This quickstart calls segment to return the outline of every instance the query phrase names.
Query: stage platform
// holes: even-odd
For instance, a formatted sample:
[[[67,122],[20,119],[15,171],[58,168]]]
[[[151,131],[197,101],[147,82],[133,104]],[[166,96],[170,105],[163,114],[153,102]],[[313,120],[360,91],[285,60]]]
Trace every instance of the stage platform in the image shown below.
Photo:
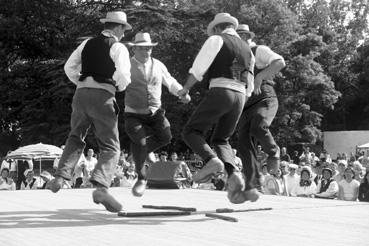
[[[323,245],[369,246],[369,203],[303,198],[283,197],[264,195],[258,202],[235,205],[228,202],[225,192],[192,189],[174,190],[147,190],[144,196],[140,198],[133,197],[128,188],[112,188],[111,192],[123,205],[125,211],[156,211],[158,210],[143,209],[141,205],[166,205],[188,207],[195,207],[199,210],[212,210],[218,208],[244,209],[251,208],[264,208],[271,207],[273,210],[223,214],[237,218],[239,222],[231,222],[206,217],[202,215],[196,215],[169,217],[143,217],[135,218],[119,217],[115,214],[105,211],[103,207],[93,203],[91,196],[93,189],[62,190],[58,193],[54,194],[47,190],[7,191],[0,191],[0,245],[13,246],[80,246],[106,246],[110,245],[155,246],[219,246],[242,245],[265,246],[269,245],[298,246],[308,245],[313,246]]]

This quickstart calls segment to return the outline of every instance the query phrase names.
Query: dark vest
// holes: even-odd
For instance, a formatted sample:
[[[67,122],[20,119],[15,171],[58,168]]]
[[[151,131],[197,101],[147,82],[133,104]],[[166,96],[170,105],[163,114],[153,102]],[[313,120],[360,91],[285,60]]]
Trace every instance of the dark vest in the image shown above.
[[[329,187],[330,184],[333,180],[334,182],[334,179],[330,179],[327,181],[322,179],[321,181],[321,185],[319,193],[325,192]],[[323,186],[323,181],[325,182]]]
[[[261,93],[258,95],[252,95],[248,100],[244,108],[245,109],[249,108],[260,101],[266,98],[270,98],[277,97],[276,93],[274,89],[274,81],[268,80],[267,81],[263,81],[261,87]],[[264,69],[258,69],[255,65],[254,72],[254,77]],[[251,49],[255,57],[256,57],[256,50],[258,46],[255,46],[251,48]]]
[[[241,81],[240,77],[241,73],[245,72],[250,70],[251,54],[252,54],[250,49],[246,42],[243,41],[239,38],[233,35],[227,34],[220,34],[224,42],[220,50],[210,66],[208,72],[209,81],[210,79],[222,77]]]
[[[81,54],[82,58],[82,68],[81,75],[78,81],[82,81],[89,76],[92,76],[96,82],[101,83],[105,83],[115,85],[115,83],[112,77],[115,71],[115,65],[113,61],[110,56],[110,47],[117,41],[112,37],[107,37],[101,34],[100,35],[87,41],[87,42]]]

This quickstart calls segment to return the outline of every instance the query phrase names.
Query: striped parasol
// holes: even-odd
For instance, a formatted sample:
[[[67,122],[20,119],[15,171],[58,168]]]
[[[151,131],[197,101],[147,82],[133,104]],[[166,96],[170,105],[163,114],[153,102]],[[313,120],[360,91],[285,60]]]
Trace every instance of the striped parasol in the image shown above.
[[[21,147],[9,153],[6,158],[11,159],[51,159],[60,158],[61,155],[63,151],[62,149],[56,146],[40,143],[36,144],[34,144]]]

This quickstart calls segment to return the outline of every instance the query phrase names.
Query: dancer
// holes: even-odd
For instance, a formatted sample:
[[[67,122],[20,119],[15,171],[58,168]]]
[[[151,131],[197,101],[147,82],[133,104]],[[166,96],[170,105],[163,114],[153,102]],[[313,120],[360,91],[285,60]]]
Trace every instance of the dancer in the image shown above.
[[[202,80],[205,73],[208,71],[210,82],[209,91],[203,100],[198,106],[185,126],[183,133],[183,138],[187,145],[191,147],[193,151],[200,155],[206,164],[203,168],[193,175],[193,181],[197,183],[203,183],[208,181],[215,174],[221,172],[225,169],[228,175],[228,198],[231,202],[235,202],[233,195],[244,188],[244,181],[240,172],[235,172],[234,154],[232,148],[229,143],[229,139],[234,132],[246,99],[246,86],[253,87],[253,75],[254,57],[248,45],[243,41],[235,31],[238,26],[238,20],[234,17],[227,13],[219,13],[215,17],[208,25],[207,32],[210,37],[206,40],[198,54],[189,72],[190,74],[183,89],[179,94],[183,95],[187,94],[193,85],[197,82]],[[212,142],[214,146],[214,152],[205,140],[205,134],[214,124],[216,125],[212,138]]]
[[[247,101],[244,107],[242,115],[239,124],[239,151],[242,161],[244,169],[244,174],[246,178],[246,186],[243,195],[238,196],[240,203],[247,200],[256,201],[260,195],[257,190],[260,186],[260,171],[258,167],[256,154],[258,142],[263,150],[268,156],[266,161],[268,170],[271,174],[275,174],[279,170],[280,160],[280,151],[269,129],[278,109],[278,100],[274,88],[274,83],[273,78],[281,69],[285,67],[285,63],[283,57],[272,51],[269,47],[262,45],[256,45],[251,39],[256,35],[249,30],[248,25],[242,24],[238,27],[237,32],[241,38],[249,44],[255,57],[254,89],[253,94]]]
[[[50,189],[54,192],[59,191],[63,184],[64,179],[70,181],[73,170],[84,150],[86,144],[84,140],[91,125],[94,127],[100,154],[99,159],[91,175],[90,181],[97,188],[93,193],[93,201],[98,204],[102,203],[109,212],[119,212],[123,206],[111,196],[108,192],[119,158],[120,152],[120,146],[118,130],[118,116],[119,108],[116,102],[115,95],[116,91],[123,91],[130,82],[130,63],[128,50],[120,41],[126,30],[133,29],[127,22],[126,14],[121,11],[107,12],[106,18],[100,20],[104,25],[104,30],[96,37],[83,41],[71,55],[65,65],[65,71],[69,79],[77,85],[72,104],[71,125],[71,131],[68,138],[56,172],[56,178],[51,181]]]
[[[152,42],[149,33],[140,33],[136,34],[134,42],[129,44],[133,49],[134,55],[131,59],[131,76],[132,82],[127,88],[125,98],[125,129],[131,141],[131,151],[138,175],[138,179],[132,188],[132,194],[135,196],[143,196],[146,186],[146,175],[142,170],[144,163],[148,156],[148,153],[152,152],[168,144],[172,137],[170,129],[170,124],[165,115],[165,111],[161,106],[162,85],[165,85],[173,95],[178,96],[178,91],[184,88],[172,77],[163,63],[156,59],[151,57],[152,49],[158,44]],[[185,95],[180,98],[182,102],[186,103],[190,101],[190,95]]]

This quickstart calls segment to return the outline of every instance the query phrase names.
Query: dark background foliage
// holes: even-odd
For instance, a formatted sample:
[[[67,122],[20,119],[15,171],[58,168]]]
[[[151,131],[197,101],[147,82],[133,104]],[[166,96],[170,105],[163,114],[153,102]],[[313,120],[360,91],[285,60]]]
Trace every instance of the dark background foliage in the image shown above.
[[[269,46],[285,58],[287,66],[276,79],[280,106],[277,116],[272,125],[272,130],[279,144],[288,145],[298,142],[318,144],[322,141],[322,130],[360,130],[369,129],[368,68],[369,43],[366,37],[368,30],[368,0],[332,1],[316,0],[309,1],[297,0],[240,0],[234,1],[216,0],[162,0],[136,1],[112,0],[108,1],[52,0],[0,0],[0,105],[0,156],[17,146],[40,142],[61,145],[65,142],[68,134],[72,99],[75,87],[65,76],[63,66],[69,55],[84,38],[98,34],[102,27],[99,18],[103,17],[108,10],[123,9],[134,29],[126,35],[123,42],[130,41],[138,31],[148,31],[159,44],[153,51],[153,56],[165,63],[173,76],[183,83],[194,58],[206,38],[206,26],[218,12],[228,12],[237,17],[241,23],[247,23],[256,34],[255,42]],[[206,92],[206,85],[199,83],[191,93],[193,101],[188,105],[181,105],[165,88],[163,94],[163,105],[171,123],[174,139],[165,149],[185,151],[186,147],[180,136],[181,129],[191,113]],[[122,148],[128,149],[129,141],[124,131],[122,114],[119,123]],[[88,146],[97,148],[95,139],[90,132],[86,140]],[[124,93],[117,93],[117,99],[123,111]],[[238,137],[236,133],[232,142]]]

